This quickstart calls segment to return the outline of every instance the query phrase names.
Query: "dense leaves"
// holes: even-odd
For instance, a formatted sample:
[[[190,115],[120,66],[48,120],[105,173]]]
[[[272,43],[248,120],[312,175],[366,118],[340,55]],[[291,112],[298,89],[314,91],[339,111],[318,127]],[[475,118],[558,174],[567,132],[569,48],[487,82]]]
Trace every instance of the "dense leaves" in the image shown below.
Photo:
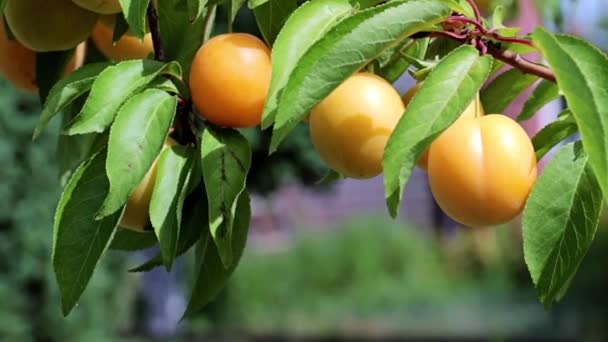
[[[106,165],[106,169],[110,184],[110,190],[97,217],[101,218],[112,214],[125,204],[129,195],[138,185],[151,167],[161,150],[173,121],[176,108],[176,98],[162,91],[150,89],[134,97],[121,109],[111,130],[108,145],[108,155]]]
[[[237,201],[240,195],[245,189],[246,179],[251,163],[251,152],[249,144],[245,138],[236,131],[227,129],[208,128],[203,134],[201,152],[201,161],[209,208],[209,227],[222,261],[227,269],[235,262],[232,243],[233,239],[233,228],[235,220],[242,214],[237,207]]]
[[[96,220],[95,215],[108,190],[109,182],[105,174],[105,151],[101,151],[80,166],[71,178],[62,195],[57,208],[55,219],[52,259],[57,281],[61,293],[63,313],[67,315],[76,304],[90,279],[98,262],[108,245],[115,230],[121,215],[120,211],[101,220]]]
[[[608,197],[608,134],[608,86],[608,57],[597,48],[580,39],[569,36],[553,35],[541,28],[534,30],[533,39],[555,72],[558,84],[564,95],[579,127],[584,148],[589,157],[589,161],[596,175],[605,197]]]
[[[385,150],[383,166],[384,172],[384,182],[387,205],[391,216],[397,215],[403,191],[416,162],[431,142],[463,113],[466,108],[473,100],[486,79],[492,66],[492,60],[489,56],[481,57],[473,47],[463,46],[444,58],[433,70],[406,109],[406,111],[389,140]]]
[[[313,2],[309,2],[298,8],[288,19],[278,36],[272,50],[272,79],[263,114],[262,123],[262,128],[266,128],[273,124],[278,106],[278,100],[281,92],[289,80],[292,72],[305,52],[353,8],[346,0],[318,0]],[[307,34],[301,34],[302,30],[306,30]]]
[[[567,288],[579,265],[589,248],[597,230],[602,202],[602,194],[597,180],[590,166],[589,160],[581,144],[577,142],[566,146],[549,162],[531,194],[524,211],[523,226],[525,259],[541,300],[546,306],[550,306],[555,300],[559,299]]]
[[[344,80],[377,56],[384,50],[415,33],[429,28],[449,15],[451,10],[441,1],[428,0],[424,1],[393,1],[383,5],[362,11],[340,22],[306,52],[294,70],[281,95],[275,122],[270,150],[275,151],[282,140],[309,112],[317,104]],[[384,30],[377,30],[381,26]]]
[[[112,123],[120,108],[134,95],[142,90],[160,74],[167,74],[177,77],[181,77],[181,69],[177,63],[170,63],[166,64],[150,60],[134,60],[120,63],[105,69],[95,80],[92,86],[90,94],[81,112],[65,131],[70,135],[91,133],[95,132],[100,133],[106,130]]]

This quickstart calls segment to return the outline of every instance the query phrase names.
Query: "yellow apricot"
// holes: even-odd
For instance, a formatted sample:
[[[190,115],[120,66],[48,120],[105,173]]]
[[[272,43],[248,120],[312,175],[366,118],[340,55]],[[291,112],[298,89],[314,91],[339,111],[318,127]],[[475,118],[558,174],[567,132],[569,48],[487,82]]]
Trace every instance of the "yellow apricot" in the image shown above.
[[[70,0],[8,0],[4,14],[8,24],[18,41],[26,47],[37,52],[68,50],[75,47],[80,43],[86,40],[93,28],[98,18],[98,14],[86,10],[76,5]]]
[[[81,7],[90,11],[95,12],[101,14],[111,14],[118,13],[122,11],[122,9],[118,0],[71,0],[76,4]]]
[[[114,45],[113,40],[113,30],[104,22],[100,21],[96,25],[91,37],[99,51],[108,58],[115,61],[120,61],[132,59],[143,59],[147,58],[149,54],[153,52],[153,45],[151,36],[149,33],[145,36],[143,42],[134,36],[127,34],[123,35]]]
[[[36,53],[25,47],[16,40],[9,40],[5,31],[3,20],[0,17],[0,73],[4,78],[17,87],[23,90],[34,93],[38,91],[36,80]],[[83,64],[86,50],[86,43],[81,43],[76,50],[72,58],[66,67],[65,73],[66,75],[82,65]]]

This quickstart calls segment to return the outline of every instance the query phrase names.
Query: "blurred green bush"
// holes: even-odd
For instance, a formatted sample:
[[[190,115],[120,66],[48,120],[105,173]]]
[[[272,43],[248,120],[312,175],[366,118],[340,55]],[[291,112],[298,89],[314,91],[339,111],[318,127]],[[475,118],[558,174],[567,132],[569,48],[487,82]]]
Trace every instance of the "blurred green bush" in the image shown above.
[[[516,228],[508,226],[485,230],[460,230],[441,241],[419,229],[403,225],[385,218],[357,218],[332,231],[309,230],[276,251],[249,250],[224,296],[215,305],[214,331],[266,335],[359,336],[443,337],[492,338],[514,337],[531,338],[565,338],[587,336],[605,336],[605,305],[603,300],[594,305],[594,298],[602,298],[606,295],[591,296],[607,283],[597,278],[604,274],[591,259],[586,260],[592,269],[583,267],[567,300],[552,311],[546,311],[537,300],[523,261],[520,236]],[[202,319],[193,323],[193,330],[210,332],[210,324]],[[606,255],[605,243],[607,234],[600,234],[597,251]]]
[[[58,170],[55,155],[58,128],[58,121],[38,140],[32,144],[31,137],[40,111],[37,97],[19,92],[0,79],[0,199],[0,308],[0,341],[57,341],[76,340],[80,341],[99,340],[114,334],[125,324],[127,308],[129,292],[127,288],[125,266],[120,255],[106,258],[87,290],[81,304],[68,319],[64,319],[61,314],[59,297],[51,267],[52,226],[54,209],[59,196]]]

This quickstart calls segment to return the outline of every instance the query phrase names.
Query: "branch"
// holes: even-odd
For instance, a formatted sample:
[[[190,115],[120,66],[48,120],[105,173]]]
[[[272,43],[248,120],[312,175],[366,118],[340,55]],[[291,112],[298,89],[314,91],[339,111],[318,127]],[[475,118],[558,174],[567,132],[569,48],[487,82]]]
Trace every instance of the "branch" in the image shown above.
[[[155,56],[155,60],[163,62],[166,61],[166,57],[161,41],[160,30],[159,26],[158,15],[152,1],[151,0],[147,9],[147,16],[152,38]]]
[[[552,82],[556,84],[556,78],[554,72],[549,68],[545,66],[537,64],[526,59],[519,54],[508,50],[503,50],[491,44],[487,44],[487,54],[489,54],[495,58],[513,67],[518,69],[524,73],[535,75]],[[421,32],[411,37],[414,38],[432,37],[437,38],[449,38],[460,42],[463,44],[467,43],[467,39],[449,32]]]
[[[556,84],[556,78],[554,73],[552,70],[545,66],[534,63],[526,59],[519,54],[511,51],[498,49],[490,47],[488,50],[488,54],[492,55],[495,58],[518,69],[524,73],[535,75],[552,82]]]

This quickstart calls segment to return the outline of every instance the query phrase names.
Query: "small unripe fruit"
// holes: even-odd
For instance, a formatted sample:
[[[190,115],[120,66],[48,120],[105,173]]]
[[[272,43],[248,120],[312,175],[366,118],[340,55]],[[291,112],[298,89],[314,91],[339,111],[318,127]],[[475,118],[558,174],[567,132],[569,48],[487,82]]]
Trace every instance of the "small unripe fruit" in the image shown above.
[[[98,14],[86,10],[76,5],[70,0],[8,0],[4,13],[8,24],[18,41],[26,47],[34,51],[41,52],[68,50],[75,47],[89,36],[98,18]]]
[[[192,63],[189,82],[193,103],[202,116],[215,125],[237,128],[257,126],[260,122],[265,101],[270,84],[271,72],[270,50],[261,40],[249,34],[241,33],[232,33],[215,36],[204,44],[197,53]]]
[[[149,209],[157,174],[157,167],[158,157],[152,165],[142,180],[130,195],[126,205],[125,211],[119,224],[121,227],[137,231],[143,231],[150,222]],[[173,139],[167,138],[163,146],[163,150],[177,144]]]
[[[310,130],[312,141],[318,153],[328,166],[346,176],[353,178],[371,178],[381,173],[384,149],[405,108],[399,95],[390,83],[376,75],[369,73],[358,73],[348,78],[310,112]]]

